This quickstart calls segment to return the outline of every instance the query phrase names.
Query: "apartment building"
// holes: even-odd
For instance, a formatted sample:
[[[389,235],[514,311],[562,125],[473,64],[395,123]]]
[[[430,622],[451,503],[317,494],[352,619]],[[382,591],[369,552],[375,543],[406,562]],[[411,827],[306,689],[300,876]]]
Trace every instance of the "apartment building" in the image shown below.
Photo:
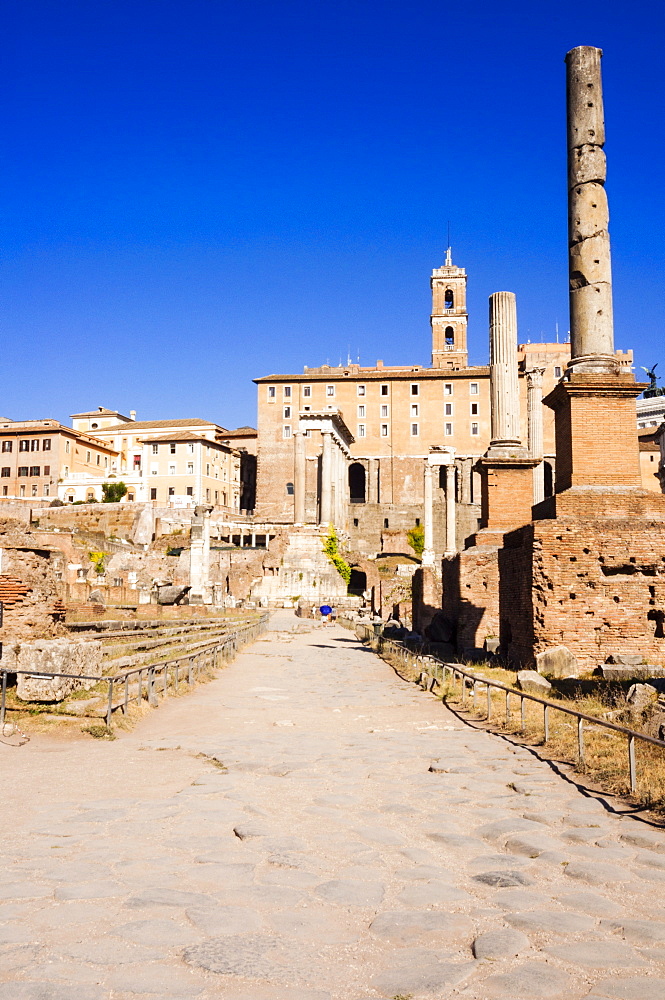
[[[57,498],[58,484],[67,480],[84,482],[86,477],[106,476],[117,458],[116,452],[110,444],[61,424],[53,419],[26,421],[0,421],[0,498]]]

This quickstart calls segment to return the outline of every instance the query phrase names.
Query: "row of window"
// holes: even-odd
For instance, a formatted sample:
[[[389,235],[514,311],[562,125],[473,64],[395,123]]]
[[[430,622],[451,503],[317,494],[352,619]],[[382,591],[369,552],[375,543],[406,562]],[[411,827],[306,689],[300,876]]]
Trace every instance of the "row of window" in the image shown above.
[[[356,438],[364,438],[367,436],[367,424],[357,424]],[[379,432],[381,437],[389,437],[390,433],[390,425],[387,423],[381,423]],[[479,436],[479,423],[473,420],[470,425],[470,434],[473,436]],[[414,437],[419,437],[419,423],[413,422],[410,426],[410,435]],[[453,425],[451,421],[444,424],[444,436],[453,436]],[[283,439],[289,439],[292,435],[292,429],[290,425],[283,425]],[[309,431],[304,431],[305,436],[309,436]]]
[[[19,447],[19,452],[32,452],[40,450],[40,443],[39,439],[24,439],[18,441]],[[13,440],[2,440],[1,452],[10,454],[13,450]],[[51,439],[43,439],[41,444],[43,452],[51,450]]]
[[[479,395],[479,382],[469,382],[469,395]],[[415,397],[420,395],[420,383],[410,383],[410,395]],[[334,398],[336,394],[336,386],[332,384],[326,384],[326,397]],[[312,398],[312,385],[303,385],[302,390],[302,398]],[[277,386],[268,386],[268,401],[276,401]],[[444,395],[454,395],[454,383],[444,383],[443,390]],[[292,399],[292,386],[286,385],[283,388],[283,399],[288,400]],[[390,396],[390,384],[380,384],[380,396]],[[361,397],[366,396],[366,384],[358,384],[356,388],[356,394]]]
[[[31,489],[31,497],[38,497],[38,484],[32,484]],[[43,486],[43,496],[46,497],[50,496],[50,486],[47,484]],[[24,484],[19,487],[19,497],[26,497],[26,488]],[[2,497],[8,497],[8,486],[4,485],[2,488]]]
[[[26,477],[37,478],[41,476],[40,466],[35,466],[31,467],[18,467],[18,477]],[[2,467],[0,470],[0,478],[9,478],[11,475],[11,467]],[[50,466],[44,466],[43,475],[46,476],[50,475]]]

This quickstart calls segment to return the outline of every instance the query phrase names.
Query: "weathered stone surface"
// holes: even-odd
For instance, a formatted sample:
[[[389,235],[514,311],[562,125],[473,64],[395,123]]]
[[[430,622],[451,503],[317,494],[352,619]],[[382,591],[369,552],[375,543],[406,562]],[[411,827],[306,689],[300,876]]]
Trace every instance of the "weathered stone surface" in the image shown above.
[[[377,936],[394,943],[414,944],[420,942],[444,943],[469,941],[473,935],[474,925],[470,918],[461,914],[452,914],[429,910],[427,911],[390,911],[379,914],[370,925],[370,931]]]
[[[269,957],[275,946],[275,940],[269,936],[257,934],[240,937],[230,936],[219,938],[212,938],[201,944],[186,949],[183,954],[183,958],[186,963],[218,974],[268,979],[280,977],[280,967]]]
[[[641,664],[644,662],[644,658],[642,654],[630,654],[614,653],[607,656],[606,661],[607,664],[614,664],[632,666],[636,666]]]
[[[172,920],[158,918],[136,921],[132,921],[117,927],[113,930],[113,934],[132,942],[149,945],[157,943],[162,946],[179,946],[183,947],[197,942],[200,937],[193,928],[181,925]]]
[[[626,882],[632,877],[627,871],[615,865],[601,862],[596,863],[588,862],[573,862],[565,867],[565,873],[568,877],[585,881],[594,885],[599,885]]]
[[[64,638],[36,640],[21,643],[16,656],[16,669],[22,671],[35,671],[44,677],[17,675],[17,697],[22,700],[39,702],[60,701],[75,690],[91,688],[96,682],[75,679],[82,674],[95,678],[100,677],[102,672],[102,643],[96,640],[87,640]],[[56,673],[74,675],[74,678],[50,676]]]
[[[394,964],[384,971],[373,977],[372,984],[375,989],[380,990],[391,997],[424,994],[438,994],[459,984],[469,977],[476,967],[476,962],[450,962],[450,957],[444,953],[431,952],[424,949],[405,949],[395,957]]]
[[[628,946],[619,942],[590,941],[588,942],[569,942],[565,944],[551,946],[546,949],[548,953],[568,963],[577,964],[587,968],[625,968],[642,966],[646,964],[643,959]]]
[[[626,843],[658,853],[665,854],[665,828],[655,829],[635,824],[634,829],[623,831],[619,838]]]
[[[486,872],[473,876],[473,880],[493,887],[502,888],[517,886],[527,886],[533,884],[533,880],[519,871],[508,871],[502,871]]]
[[[0,1000],[106,1000],[109,991],[104,987],[89,984],[83,985],[77,985],[69,983],[62,985],[47,981],[25,981],[19,982],[14,981],[10,982],[0,983]]]
[[[528,962],[506,973],[492,975],[483,982],[483,995],[490,997],[502,997],[519,998],[519,1000],[531,1000],[568,995],[572,981],[566,973],[543,962]]]
[[[615,665],[603,664],[593,672],[607,680],[615,680],[622,681],[634,679],[643,679],[651,677],[665,677],[665,669],[659,666],[655,666],[644,664],[636,666],[630,665]]]
[[[595,922],[591,917],[562,910],[531,910],[506,914],[505,919],[512,926],[523,930],[562,934],[575,934],[591,930],[595,926]]]
[[[665,923],[651,920],[628,919],[616,920],[606,920],[601,920],[601,927],[609,929],[634,944],[643,945],[665,942]]]
[[[532,670],[520,670],[517,674],[517,685],[519,689],[527,693],[536,695],[546,698],[551,690],[551,685],[539,672]]]
[[[473,952],[476,959],[485,959],[494,960],[514,957],[530,949],[529,939],[519,931],[504,928],[483,933],[476,938],[473,943]]]
[[[522,855],[531,858],[535,858],[547,851],[555,851],[563,846],[561,842],[542,834],[526,833],[528,834],[519,834],[508,837],[505,843],[506,850],[514,854]]]
[[[318,886],[316,890],[317,895],[324,899],[344,905],[360,906],[365,907],[379,905],[383,899],[384,893],[384,886],[380,883],[346,880],[332,880]]]
[[[535,655],[536,672],[557,678],[579,677],[579,667],[577,659],[565,645],[558,645],[539,652]]]
[[[658,698],[659,693],[657,689],[651,685],[643,683],[636,683],[631,686],[626,697],[626,701],[636,713],[642,711],[652,705]]]
[[[592,998],[597,997],[608,998],[608,1000],[661,1000],[665,995],[665,978],[649,977],[640,977],[628,978],[612,977],[601,981],[594,986],[588,997]]]
[[[424,883],[418,883],[410,886],[396,896],[400,903],[409,906],[431,906],[445,903],[469,901],[473,898],[464,891],[445,882],[437,881],[431,881]]]

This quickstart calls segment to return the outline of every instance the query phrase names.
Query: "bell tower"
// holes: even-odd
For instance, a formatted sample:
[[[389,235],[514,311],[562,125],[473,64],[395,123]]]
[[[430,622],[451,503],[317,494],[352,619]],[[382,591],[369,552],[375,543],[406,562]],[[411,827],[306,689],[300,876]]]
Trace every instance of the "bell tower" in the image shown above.
[[[452,251],[448,246],[444,265],[432,271],[430,282],[432,291],[432,310],[431,317],[432,339],[432,367],[442,369],[460,369],[468,366],[466,292],[467,277],[465,269],[452,265]]]

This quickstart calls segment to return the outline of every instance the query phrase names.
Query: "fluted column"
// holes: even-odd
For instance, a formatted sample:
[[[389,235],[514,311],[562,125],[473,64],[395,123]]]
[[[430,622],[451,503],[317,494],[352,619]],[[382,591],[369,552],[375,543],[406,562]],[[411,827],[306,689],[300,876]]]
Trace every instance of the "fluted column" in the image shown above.
[[[306,468],[306,440],[302,431],[294,431],[294,438],[294,517],[295,523],[301,524],[305,522]]]
[[[322,435],[321,491],[320,502],[320,524],[327,525],[332,522],[332,498],[332,432],[323,430]]]
[[[593,373],[616,372],[618,368],[614,353],[612,290],[608,203],[605,189],[606,161],[604,152],[605,130],[600,61],[603,50],[590,46],[579,46],[566,54],[567,78],[568,193],[569,227],[569,280],[571,359],[569,368],[576,371]]]
[[[490,446],[517,446],[520,442],[519,397],[517,362],[517,329],[516,296],[510,292],[495,292],[489,300],[490,348],[491,426],[491,439]]]
[[[422,566],[434,566],[435,561],[434,556],[433,527],[433,468],[426,460],[424,468],[424,546],[422,556]]]
[[[446,524],[446,555],[452,555],[457,551],[456,536],[456,512],[455,479],[455,465],[448,465],[443,468],[445,468],[445,502]]]
[[[543,414],[542,391],[544,368],[536,368],[526,372],[527,387],[528,446],[530,457],[539,460],[539,464],[533,468],[533,501],[535,505],[544,499],[543,433]]]

